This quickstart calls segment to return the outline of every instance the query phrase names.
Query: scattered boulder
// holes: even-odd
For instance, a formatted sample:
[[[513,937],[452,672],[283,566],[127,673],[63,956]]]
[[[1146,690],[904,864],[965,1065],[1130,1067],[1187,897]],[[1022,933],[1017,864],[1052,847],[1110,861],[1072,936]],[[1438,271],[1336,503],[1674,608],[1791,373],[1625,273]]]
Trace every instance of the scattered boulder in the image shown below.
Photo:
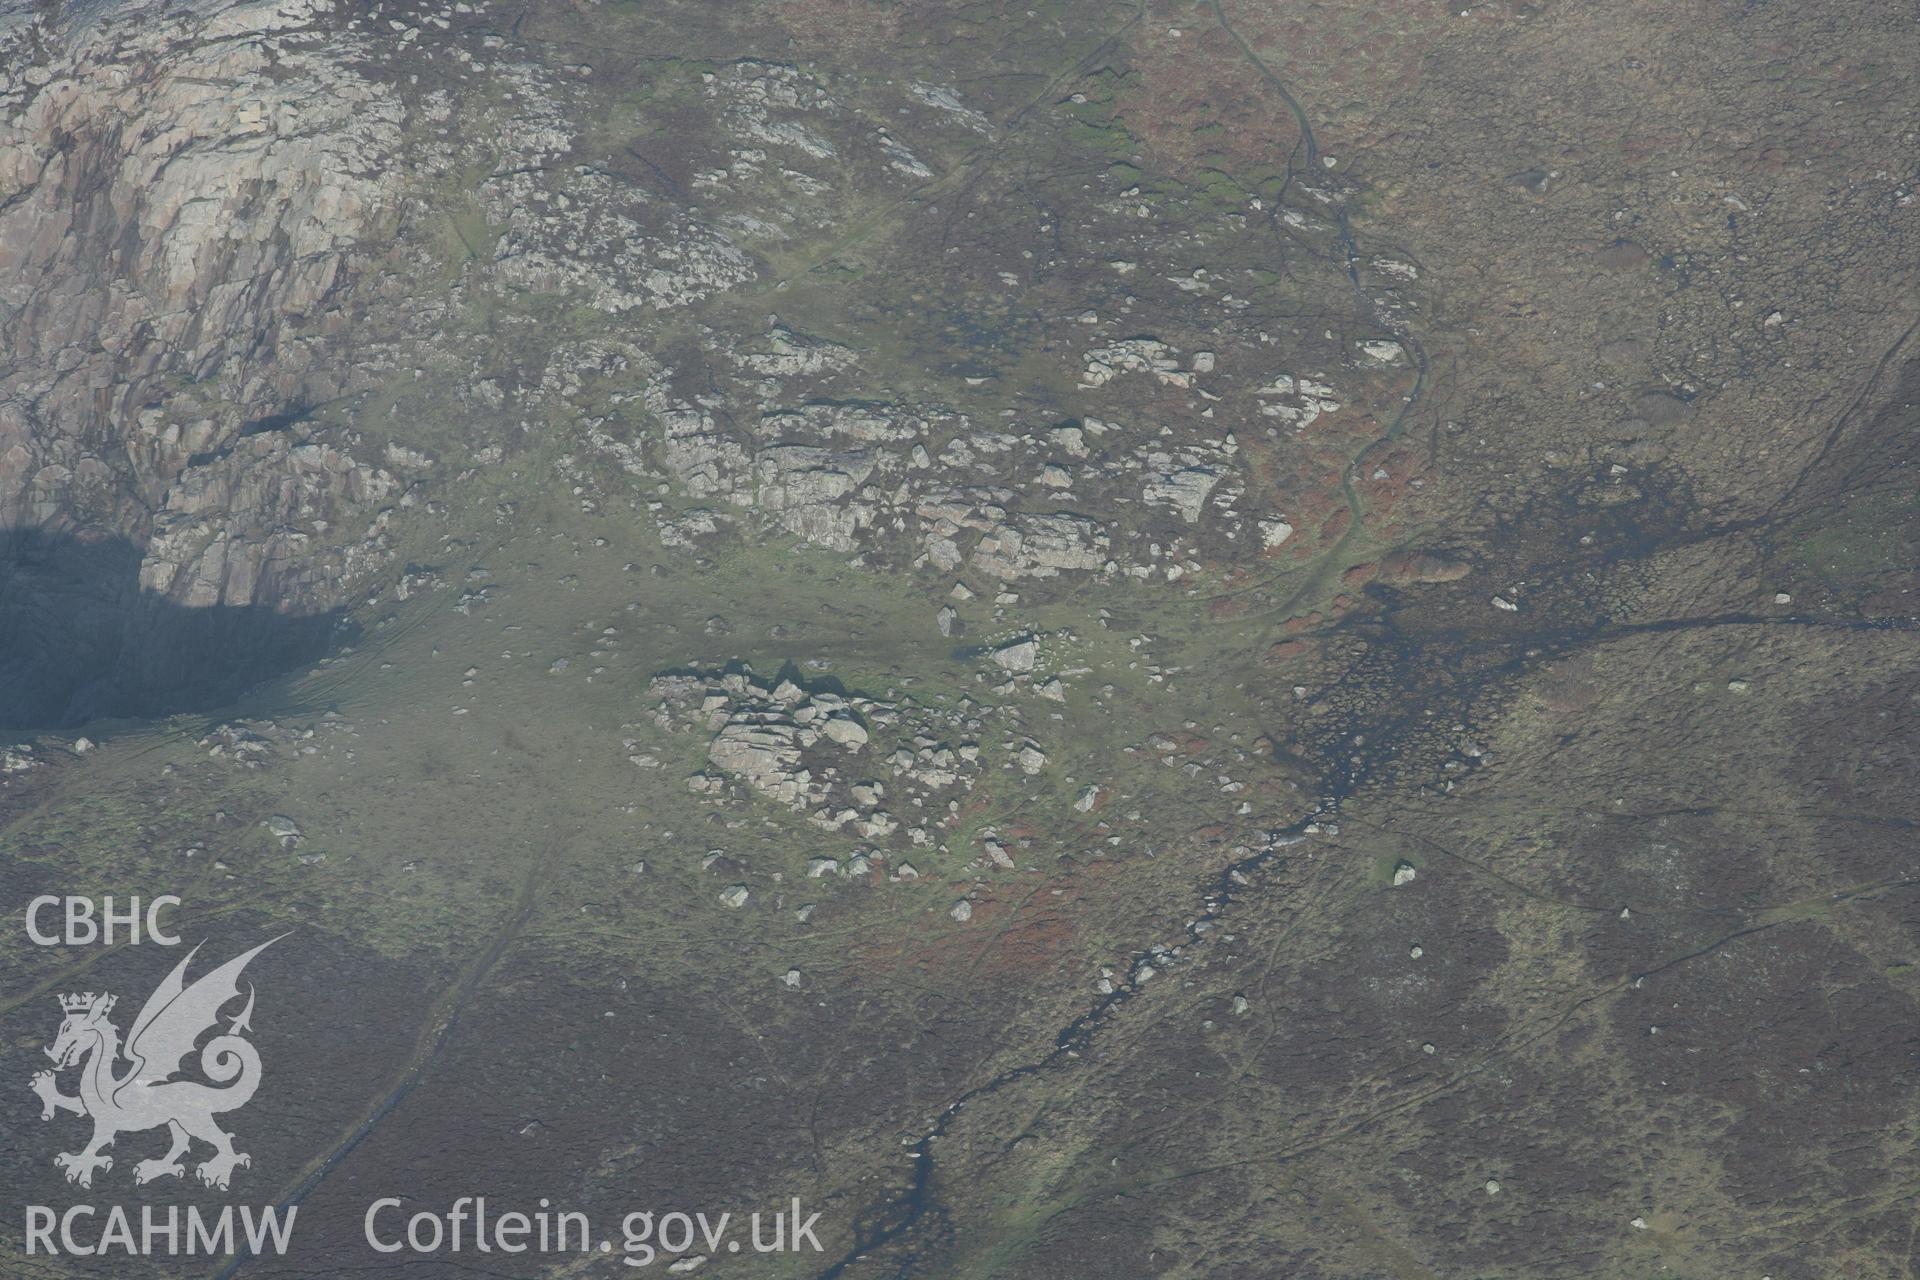
[[[1274,518],[1260,521],[1258,526],[1261,534],[1263,547],[1270,549],[1283,545],[1295,531],[1293,525],[1283,519]]]
[[[993,650],[991,655],[993,662],[1007,672],[1014,674],[1030,673],[1035,669],[1038,655],[1038,642],[1030,636],[1004,644]]]
[[[869,737],[866,729],[857,721],[848,716],[835,715],[826,720],[821,726],[821,731],[829,740],[856,751],[867,744]]]
[[[1388,339],[1373,339],[1356,342],[1362,364],[1383,368],[1396,366],[1406,362],[1406,352],[1401,343]]]
[[[263,821],[262,825],[279,843],[283,849],[292,849],[299,845],[305,838],[303,830],[293,819],[284,815],[275,814]]]

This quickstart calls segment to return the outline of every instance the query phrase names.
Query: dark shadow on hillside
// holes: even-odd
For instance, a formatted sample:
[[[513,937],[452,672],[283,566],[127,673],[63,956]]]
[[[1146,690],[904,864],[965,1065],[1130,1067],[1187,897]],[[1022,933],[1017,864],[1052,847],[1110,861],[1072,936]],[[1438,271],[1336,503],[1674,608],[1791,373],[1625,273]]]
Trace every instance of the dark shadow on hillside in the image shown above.
[[[0,727],[37,729],[73,726],[96,718],[151,716],[210,709],[226,704],[249,686],[321,657],[334,639],[342,611],[295,617],[265,607],[185,607],[139,587],[140,548],[118,536],[52,535],[36,530],[0,530]]]

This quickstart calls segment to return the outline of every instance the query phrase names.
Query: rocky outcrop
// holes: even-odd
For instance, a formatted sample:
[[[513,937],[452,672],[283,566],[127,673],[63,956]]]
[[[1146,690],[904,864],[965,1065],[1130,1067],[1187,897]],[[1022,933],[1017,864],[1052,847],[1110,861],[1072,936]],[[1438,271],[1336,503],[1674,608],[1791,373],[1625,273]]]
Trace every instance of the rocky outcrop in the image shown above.
[[[37,526],[59,511],[121,524],[168,505],[168,492],[197,459],[224,448],[247,427],[340,390],[315,355],[330,330],[348,322],[342,308],[365,241],[391,226],[395,208],[378,172],[398,142],[402,108],[388,90],[277,36],[315,18],[319,4],[205,5],[162,19],[151,6],[83,7],[59,26],[18,26],[6,44],[5,128],[0,134],[0,302],[0,338],[11,361],[0,428],[0,524]],[[217,411],[203,420],[177,421],[178,388],[218,381],[218,392],[191,398]]]
[[[933,843],[935,830],[921,814],[940,812],[946,800],[972,789],[983,767],[979,736],[990,710],[969,704],[958,710],[943,710],[906,700],[890,701],[803,682],[790,670],[768,681],[743,666],[712,672],[664,675],[652,681],[655,727],[666,732],[707,734],[706,768],[688,779],[693,792],[724,800],[737,789],[807,814],[813,825],[870,843],[921,846]],[[637,736],[626,741],[631,751],[642,744]]]
[[[843,556],[853,568],[1056,595],[1091,577],[1173,582],[1279,544],[1310,512],[1279,513],[1274,484],[1295,485],[1368,391],[1361,364],[1391,365],[1383,344],[1252,364],[1203,326],[1134,333],[1125,314],[1061,313],[1032,370],[1048,393],[1005,395],[1003,360],[930,361],[831,317],[783,274],[870,221],[876,209],[970,163],[985,117],[942,86],[847,79],[759,57],[575,57],[587,44],[527,36],[501,6],[444,1],[400,12],[328,0],[136,0],[58,5],[0,0],[0,523],[6,584],[47,635],[99,637],[0,660],[54,690],[36,703],[55,717],[124,705],[191,645],[207,663],[310,649],[309,626],[349,601],[409,596],[393,554],[420,521],[468,515],[446,488],[544,452],[584,507],[643,509],[666,548],[780,534]],[[956,284],[998,253],[985,242],[936,255]],[[553,21],[580,34],[618,26],[602,6],[575,5]],[[1169,278],[1183,298],[1222,288],[1209,268]],[[297,646],[268,642],[275,618],[300,632]],[[1335,384],[1278,368],[1339,370]],[[996,269],[990,292],[1024,278]]]

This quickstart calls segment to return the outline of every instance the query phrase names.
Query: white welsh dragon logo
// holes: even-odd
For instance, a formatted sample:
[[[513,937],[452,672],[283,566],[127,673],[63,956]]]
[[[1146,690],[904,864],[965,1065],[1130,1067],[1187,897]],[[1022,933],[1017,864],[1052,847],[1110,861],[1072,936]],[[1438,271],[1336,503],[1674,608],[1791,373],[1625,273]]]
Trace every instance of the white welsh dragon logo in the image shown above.
[[[224,1032],[209,1039],[199,1053],[200,1071],[222,1088],[192,1080],[172,1080],[202,1034],[217,1025],[221,1008],[240,995],[238,981],[244,966],[277,938],[246,952],[187,986],[183,976],[198,947],[182,960],[147,1000],[134,1022],[123,1052],[129,1067],[117,1076],[114,1070],[123,1053],[119,1029],[108,1020],[117,998],[104,992],[60,997],[65,1018],[48,1053],[59,1070],[81,1066],[78,1096],[60,1094],[54,1071],[40,1071],[30,1083],[43,1102],[43,1121],[62,1111],[92,1117],[92,1139],[79,1151],[54,1157],[69,1182],[90,1188],[95,1170],[111,1170],[113,1159],[101,1153],[122,1133],[167,1126],[173,1144],[163,1156],[135,1163],[135,1183],[185,1175],[181,1160],[195,1138],[214,1147],[214,1154],[195,1169],[198,1179],[209,1187],[227,1190],[234,1168],[251,1164],[249,1156],[234,1149],[233,1136],[220,1128],[213,1117],[244,1107],[259,1086],[261,1067],[258,1052],[242,1035],[249,1030],[255,995],[249,983],[245,1007]]]

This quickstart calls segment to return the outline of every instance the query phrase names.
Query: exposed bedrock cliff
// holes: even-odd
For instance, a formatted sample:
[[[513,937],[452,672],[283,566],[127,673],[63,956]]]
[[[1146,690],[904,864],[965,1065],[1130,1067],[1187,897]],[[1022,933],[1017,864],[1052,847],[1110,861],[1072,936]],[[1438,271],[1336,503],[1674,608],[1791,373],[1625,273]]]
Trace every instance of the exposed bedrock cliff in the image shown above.
[[[390,477],[299,431],[301,408],[345,393],[353,365],[333,350],[353,322],[359,284],[399,221],[386,167],[400,139],[405,110],[393,91],[356,72],[322,29],[328,5],[291,0],[280,3],[70,5],[52,18],[46,5],[0,5],[0,524],[9,642],[36,633],[17,619],[38,617],[71,639],[61,666],[98,658],[101,670],[65,676],[16,652],[13,672],[41,671],[49,687],[16,699],[39,715],[143,709],[175,700],[140,688],[142,680],[174,681],[185,668],[168,654],[213,643],[214,659],[253,669],[261,641],[252,626],[211,626],[194,611],[217,608],[232,617],[321,615],[336,604],[343,561],[295,527],[359,512],[393,487]]]

